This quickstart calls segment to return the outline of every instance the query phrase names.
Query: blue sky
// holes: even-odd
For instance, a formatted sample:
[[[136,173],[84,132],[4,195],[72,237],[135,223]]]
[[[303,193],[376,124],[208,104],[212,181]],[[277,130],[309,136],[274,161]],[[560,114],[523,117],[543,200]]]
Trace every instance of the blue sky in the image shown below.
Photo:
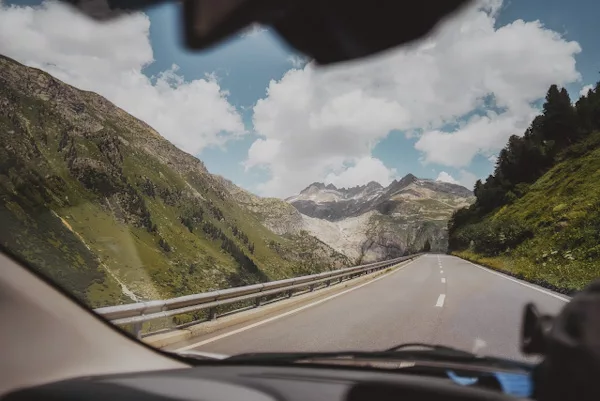
[[[468,186],[492,171],[495,156],[510,133],[522,134],[550,83],[564,84],[575,99],[584,85],[596,83],[600,69],[600,45],[596,20],[600,12],[600,4],[593,1],[524,0],[514,1],[485,0],[443,27],[415,49],[404,49],[367,61],[320,70],[298,61],[298,55],[283,44],[269,30],[253,29],[205,52],[189,52],[181,45],[177,4],[163,4],[121,23],[111,30],[98,28],[81,55],[81,46],[68,47],[74,39],[65,40],[69,32],[59,33],[69,11],[37,2],[1,2],[0,25],[10,19],[12,32],[24,31],[23,42],[12,46],[1,39],[9,32],[0,28],[0,52],[46,70],[71,84],[98,92],[128,111],[148,122],[179,147],[198,156],[213,173],[220,174],[249,190],[264,195],[289,196],[318,179],[345,186],[362,184],[373,179],[385,184],[408,173],[427,178],[453,180]],[[88,33],[91,29],[83,23],[70,28]],[[115,42],[115,36],[121,29],[127,40]],[[40,34],[46,36],[44,47],[55,51],[41,50]],[[106,83],[114,79],[114,88]]]

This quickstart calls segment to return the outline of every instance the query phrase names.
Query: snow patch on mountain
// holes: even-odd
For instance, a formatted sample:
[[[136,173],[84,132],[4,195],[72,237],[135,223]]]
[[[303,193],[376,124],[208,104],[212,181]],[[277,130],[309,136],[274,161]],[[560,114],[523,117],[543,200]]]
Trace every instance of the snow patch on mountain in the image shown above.
[[[369,221],[373,215],[380,214],[375,211],[371,211],[356,217],[352,217],[339,221],[333,222],[323,219],[315,218],[303,215],[303,229],[327,244],[337,251],[344,254],[353,260],[357,260],[361,255],[361,247],[368,240]]]

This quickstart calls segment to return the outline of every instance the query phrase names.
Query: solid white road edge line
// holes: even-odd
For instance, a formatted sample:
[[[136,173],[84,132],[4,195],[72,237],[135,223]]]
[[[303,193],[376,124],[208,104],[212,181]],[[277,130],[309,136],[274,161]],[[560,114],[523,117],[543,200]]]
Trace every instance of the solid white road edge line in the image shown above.
[[[208,344],[213,342],[248,330],[262,325],[299,312],[350,292],[387,277],[402,270],[419,259],[418,258],[391,272],[364,283],[357,286],[308,304],[281,314],[240,328],[235,330],[218,335],[196,343],[185,346],[174,351],[179,352],[188,350]]]
[[[442,277],[441,280],[442,283],[446,283],[446,279]]]
[[[464,259],[460,258],[459,259],[463,260],[468,263],[489,273],[496,275],[524,286],[537,291],[561,300],[568,303],[571,299],[543,289],[526,283],[503,274],[484,267],[476,264]]]
[[[435,306],[438,307],[443,307],[445,299],[445,294],[440,294],[438,298]]]

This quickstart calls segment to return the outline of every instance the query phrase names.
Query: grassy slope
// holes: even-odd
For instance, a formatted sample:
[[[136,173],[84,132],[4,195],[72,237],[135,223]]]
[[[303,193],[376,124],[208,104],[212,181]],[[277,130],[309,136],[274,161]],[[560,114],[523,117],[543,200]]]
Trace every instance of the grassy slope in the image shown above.
[[[512,204],[505,206],[492,215],[487,217],[486,221],[509,219],[523,222],[533,231],[534,236],[507,253],[496,257],[486,257],[468,250],[456,253],[457,255],[517,274],[529,280],[541,280],[559,288],[572,289],[579,289],[600,275],[600,134],[591,135],[587,141],[570,150],[570,154],[566,160],[558,164],[533,184],[525,195]]]
[[[2,245],[60,283],[93,307],[132,301],[122,294],[119,280],[141,299],[163,298],[317,271],[332,268],[328,261],[316,258],[311,253],[309,240],[279,237],[264,227],[257,218],[230,199],[196,160],[190,163],[194,169],[187,171],[176,169],[177,161],[160,159],[140,145],[146,135],[168,151],[173,147],[137,120],[109,106],[95,94],[75,90],[40,72],[0,58],[1,77],[10,80],[7,86],[0,81],[0,101],[4,100],[10,106],[0,111],[0,139],[4,145],[0,152],[0,239]],[[92,160],[114,169],[111,183],[121,186],[116,195],[106,195],[86,188],[69,167],[67,151],[60,144],[65,132],[69,132],[77,159]],[[221,239],[212,239],[201,230],[204,221],[218,228],[257,265],[258,270],[244,271],[231,254],[221,249]],[[137,211],[124,211],[118,197],[126,194],[122,188],[130,186],[137,200],[142,202],[156,228],[154,233],[126,217]],[[102,147],[106,138],[115,138],[122,158],[115,163]],[[48,87],[38,87],[43,80],[53,81],[50,89],[58,87],[59,96],[45,100],[36,91],[44,92]],[[181,216],[202,210],[202,219],[189,229],[181,223]],[[142,178],[149,180],[158,191],[165,191],[166,196],[148,195],[140,185]],[[233,232],[234,225],[246,235],[255,248],[253,253]],[[11,73],[18,75],[28,86],[19,87]],[[158,245],[161,239],[169,244],[171,251],[166,251]],[[74,114],[70,109],[81,104],[84,111]],[[211,205],[222,214],[222,218],[209,211]],[[183,154],[177,151],[174,157],[181,158]]]
[[[22,99],[25,120],[28,124],[12,121],[4,116],[0,116],[0,134],[7,135],[21,136],[32,160],[11,158],[4,147],[0,152],[0,158],[4,161],[0,178],[0,211],[2,226],[0,233],[0,243],[15,254],[66,287],[82,300],[90,300],[88,291],[95,294],[90,302],[93,306],[126,302],[118,284],[102,267],[98,259],[82,240],[65,225],[54,211],[57,205],[62,203],[61,198],[67,197],[75,204],[82,202],[84,198],[71,180],[59,181],[65,171],[47,160],[35,145],[35,139],[29,127],[39,119],[35,112],[37,104],[29,99]],[[52,171],[55,184],[44,180]],[[49,121],[45,126],[51,129]]]

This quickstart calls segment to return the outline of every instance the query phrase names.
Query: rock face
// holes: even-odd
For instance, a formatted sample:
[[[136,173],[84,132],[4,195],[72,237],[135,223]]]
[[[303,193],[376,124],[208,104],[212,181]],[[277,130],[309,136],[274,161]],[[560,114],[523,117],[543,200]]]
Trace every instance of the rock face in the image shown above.
[[[85,302],[94,307],[141,300],[164,298],[323,271],[348,265],[349,259],[302,230],[302,218],[293,206],[277,200],[263,200],[208,172],[201,161],[175,147],[147,125],[98,95],[71,87],[45,73],[0,56],[0,222],[0,244],[15,255],[54,279]]]
[[[348,189],[343,188],[339,189],[331,184],[326,186],[321,183],[314,183],[302,191],[296,196],[285,199],[290,203],[303,214],[312,217],[334,221],[353,216],[357,216],[371,210],[383,193],[384,189],[381,185],[375,182],[371,182],[367,184]]]
[[[375,182],[347,189],[321,183],[313,183],[297,195],[286,199],[303,215],[303,228],[335,249],[357,261],[364,262],[399,256],[408,252],[415,252],[423,248],[425,242],[429,241],[434,251],[445,251],[447,247],[447,221],[454,210],[471,204],[474,199],[472,192],[459,185],[418,178],[410,173],[399,181],[395,180],[386,188]]]
[[[302,215],[295,207],[288,203],[277,198],[266,198],[257,196],[237,186],[230,181],[222,177],[218,176],[218,178],[234,199],[248,210],[256,215],[259,220],[268,228],[275,233],[280,235],[289,234],[298,234],[303,228],[303,219]]]

